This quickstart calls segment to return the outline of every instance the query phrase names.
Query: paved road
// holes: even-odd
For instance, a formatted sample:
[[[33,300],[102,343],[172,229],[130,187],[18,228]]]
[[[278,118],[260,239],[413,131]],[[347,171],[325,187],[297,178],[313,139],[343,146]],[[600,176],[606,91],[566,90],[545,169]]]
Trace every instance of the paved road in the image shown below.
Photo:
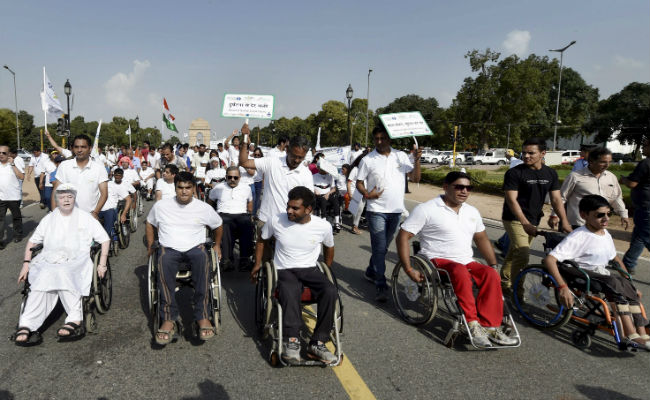
[[[142,226],[129,247],[111,261],[113,266],[114,302],[108,314],[98,316],[100,332],[73,343],[58,343],[55,339],[56,328],[64,321],[62,316],[44,332],[44,344],[31,348],[19,348],[7,340],[0,342],[0,399],[78,398],[83,399],[159,398],[166,399],[265,399],[346,398],[349,394],[370,394],[380,399],[482,398],[517,399],[648,399],[650,391],[648,372],[650,353],[623,353],[616,350],[611,339],[600,333],[589,351],[578,350],[569,342],[570,328],[551,334],[539,332],[518,319],[523,344],[520,348],[495,351],[477,351],[464,342],[451,350],[441,344],[451,321],[440,315],[428,326],[419,329],[402,323],[391,303],[379,306],[373,302],[374,288],[361,278],[370,252],[368,233],[358,236],[343,232],[336,237],[335,270],[339,280],[345,312],[345,331],[342,341],[347,363],[344,370],[313,367],[275,369],[266,362],[270,343],[261,341],[254,335],[253,310],[253,288],[244,273],[232,272],[223,275],[227,305],[223,317],[223,332],[215,339],[204,344],[183,340],[159,350],[152,347],[146,305],[146,256],[141,239]],[[16,323],[20,296],[17,279],[24,243],[9,245],[2,253],[3,261],[0,270],[0,334],[9,337]],[[643,292],[650,293],[650,264],[644,260],[635,279]],[[45,213],[37,207],[25,209],[25,226],[31,230]],[[493,240],[503,232],[498,226],[488,225],[488,233]],[[188,314],[189,303],[187,293],[181,292],[184,314]],[[387,261],[391,270],[397,259],[393,246]],[[535,260],[541,252],[540,243],[535,241]]]

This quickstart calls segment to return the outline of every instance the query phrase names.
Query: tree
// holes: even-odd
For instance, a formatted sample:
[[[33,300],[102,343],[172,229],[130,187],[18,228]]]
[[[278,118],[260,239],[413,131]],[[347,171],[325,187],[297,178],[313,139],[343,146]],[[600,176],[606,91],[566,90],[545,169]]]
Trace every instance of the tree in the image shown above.
[[[644,137],[650,137],[649,127],[650,123],[650,83],[644,83],[634,82],[629,84],[620,91],[601,101],[598,105],[594,118],[586,125],[586,129],[591,129],[598,132],[597,137],[597,142],[606,142],[614,138],[623,143],[635,143],[635,153],[637,157]]]

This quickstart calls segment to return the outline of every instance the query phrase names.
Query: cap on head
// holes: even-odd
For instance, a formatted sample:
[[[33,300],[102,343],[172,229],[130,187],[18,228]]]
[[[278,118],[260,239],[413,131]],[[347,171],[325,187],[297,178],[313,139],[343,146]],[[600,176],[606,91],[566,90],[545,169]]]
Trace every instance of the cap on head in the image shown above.
[[[68,183],[64,183],[59,185],[58,185],[56,189],[56,193],[71,193],[76,196],[77,192],[75,185]]]
[[[506,152],[507,155],[514,156],[515,154],[513,150],[512,149],[508,149]]]

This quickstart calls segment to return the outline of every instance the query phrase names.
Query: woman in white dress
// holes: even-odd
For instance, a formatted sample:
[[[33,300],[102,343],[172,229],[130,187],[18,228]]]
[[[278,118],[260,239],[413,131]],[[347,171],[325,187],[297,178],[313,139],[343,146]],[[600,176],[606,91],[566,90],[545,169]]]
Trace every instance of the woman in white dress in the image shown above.
[[[101,254],[97,270],[99,276],[103,277],[107,270],[106,264],[110,241],[106,232],[98,221],[89,213],[75,207],[76,189],[73,185],[64,183],[58,186],[55,193],[57,208],[42,219],[26,245],[23,265],[18,278],[19,283],[29,279],[30,291],[19,319],[18,329],[14,335],[14,340],[17,345],[31,345],[41,343],[41,338],[38,330],[60,299],[67,315],[64,325],[56,333],[60,339],[81,338],[85,333],[83,322],[82,298],[89,295],[94,267],[90,256],[91,242],[101,243]],[[32,259],[32,247],[42,243],[43,247],[42,251]]]

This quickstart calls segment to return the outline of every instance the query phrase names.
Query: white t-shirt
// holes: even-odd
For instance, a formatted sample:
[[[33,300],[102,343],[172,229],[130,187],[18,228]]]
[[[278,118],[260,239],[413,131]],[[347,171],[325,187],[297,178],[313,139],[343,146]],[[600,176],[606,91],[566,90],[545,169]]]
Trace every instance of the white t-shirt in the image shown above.
[[[221,181],[225,179],[226,175],[226,170],[222,168],[214,168],[207,171],[205,177],[205,181],[206,183],[210,183],[214,181]]]
[[[53,172],[58,168],[56,166],[52,161],[48,160],[44,164],[44,170],[43,172],[45,173],[44,178],[45,179],[44,186],[47,187],[51,187],[53,186],[51,180],[50,182],[50,177]]]
[[[131,184],[140,180],[140,177],[135,169],[127,168],[129,169],[124,169],[123,183]]]
[[[145,181],[150,175],[151,177],[148,179],[154,179],[154,176],[151,176],[156,172],[150,167],[145,168],[147,169],[144,168],[140,170],[139,175],[140,179],[143,181]]]
[[[22,199],[22,180],[17,177],[14,171],[14,169],[9,162],[3,163],[5,164],[0,163],[0,200],[5,201],[16,201]],[[17,169],[24,173],[24,163],[18,163],[17,159],[23,160],[18,157],[13,161]]]
[[[257,171],[263,174],[265,178],[264,183],[264,195],[260,206],[258,218],[265,222],[286,210],[288,199],[288,192],[295,187],[300,186],[304,186],[313,191],[313,181],[312,174],[307,167],[302,164],[291,171],[286,162],[286,157],[281,158],[273,157],[262,157],[254,160]]]
[[[420,254],[425,255],[428,259],[443,258],[466,265],[474,261],[473,256],[472,243],[474,234],[486,230],[479,212],[475,207],[463,203],[457,213],[446,205],[440,196],[417,206],[403,223],[401,229],[416,235],[420,238],[421,246]]]
[[[196,153],[195,153],[191,159],[191,166],[196,169],[197,167],[201,166],[202,163],[208,164],[210,159],[209,154],[208,152],[204,152],[203,156],[201,156],[198,152]]]
[[[175,190],[175,186],[173,182],[172,183],[168,183],[163,180],[165,179],[158,179],[156,183],[156,185],[155,192],[160,191],[162,196],[161,200],[175,197],[176,193]]]
[[[226,150],[221,150],[223,151],[218,151],[218,157],[224,162],[226,166],[230,166],[230,159],[229,152]]]
[[[366,180],[367,184],[366,188],[369,193],[376,186],[379,191],[384,190],[378,199],[368,199],[366,207],[368,211],[381,213],[402,213],[404,210],[404,198],[405,174],[413,170],[413,164],[410,162],[406,153],[391,148],[391,152],[386,156],[379,154],[376,149],[374,150],[361,160],[357,177],[357,180]]]
[[[230,164],[227,165],[231,166],[235,166],[239,165],[239,150],[234,147],[234,145],[230,145],[228,149],[228,153]]]
[[[61,153],[63,157],[68,158],[72,157],[73,155],[72,151],[68,149],[63,148]]]
[[[266,156],[271,157],[282,157],[286,156],[286,151],[280,151],[276,146],[269,150]]]
[[[350,188],[351,186],[351,190],[349,194],[351,198],[353,197],[357,190],[356,187],[357,178],[359,169],[357,168],[359,167],[354,167],[351,171],[348,177],[348,181],[352,182],[351,183]],[[364,182],[364,186],[366,184],[365,180]]]
[[[351,151],[349,154],[349,164],[351,165],[356,159],[359,156],[364,152],[361,149],[357,151]]]
[[[115,209],[117,206],[119,201],[124,199],[128,197],[130,193],[135,193],[135,188],[131,185],[125,184],[123,180],[120,184],[115,183],[113,179],[108,182],[108,197],[101,211],[105,211],[111,209]]]
[[[335,178],[335,180],[338,191],[341,196],[344,196],[347,192],[347,178],[342,173]]]
[[[254,183],[254,180],[253,175],[251,175],[247,172],[245,168],[241,167],[239,167],[240,175],[240,185],[244,184],[245,185],[250,185]]]
[[[275,269],[311,268],[316,266],[322,245],[329,247],[334,247],[333,233],[331,225],[325,220],[312,215],[309,222],[302,224],[289,221],[287,213],[282,213],[274,217],[264,225],[261,237],[265,240],[275,236],[276,241],[274,259]]]
[[[206,239],[206,226],[213,230],[222,225],[222,220],[217,213],[206,203],[193,198],[187,205],[181,205],[175,198],[160,200],[154,204],[147,217],[147,222],[159,229],[158,230],[159,243],[164,247],[171,248],[180,252],[185,252],[197,246],[205,243]]]
[[[156,165],[157,166],[161,156],[160,153],[156,152],[150,152],[148,157],[149,165],[153,168],[155,169]]]
[[[29,164],[30,167],[33,167],[33,173],[34,177],[38,177],[44,170],[45,163],[48,161],[48,157],[42,154],[38,157],[31,157]]]
[[[600,274],[605,275],[610,275],[610,271],[605,268],[609,262],[616,257],[617,253],[612,237],[606,229],[603,235],[599,235],[592,232],[585,226],[572,231],[572,232],[548,254],[560,261],[571,260],[577,263],[580,268]]]
[[[117,162],[117,154],[114,152],[108,152],[106,157],[109,167],[110,167],[114,166]]]
[[[62,161],[56,173],[56,180],[62,183],[69,183],[74,185],[77,189],[76,204],[80,209],[91,213],[95,208],[100,197],[99,185],[104,182],[108,181],[106,169],[97,163],[93,162],[89,160],[87,164],[83,169],[78,166],[76,159]]]
[[[324,195],[330,192],[335,183],[334,177],[330,174],[323,174],[317,173],[312,175],[313,182],[314,186],[314,193],[317,195]]]
[[[227,183],[223,182],[214,187],[209,193],[209,198],[217,203],[217,210],[219,213],[238,214],[247,213],[247,203],[253,200],[252,192],[250,186],[244,185],[240,182],[235,188],[231,188]]]

